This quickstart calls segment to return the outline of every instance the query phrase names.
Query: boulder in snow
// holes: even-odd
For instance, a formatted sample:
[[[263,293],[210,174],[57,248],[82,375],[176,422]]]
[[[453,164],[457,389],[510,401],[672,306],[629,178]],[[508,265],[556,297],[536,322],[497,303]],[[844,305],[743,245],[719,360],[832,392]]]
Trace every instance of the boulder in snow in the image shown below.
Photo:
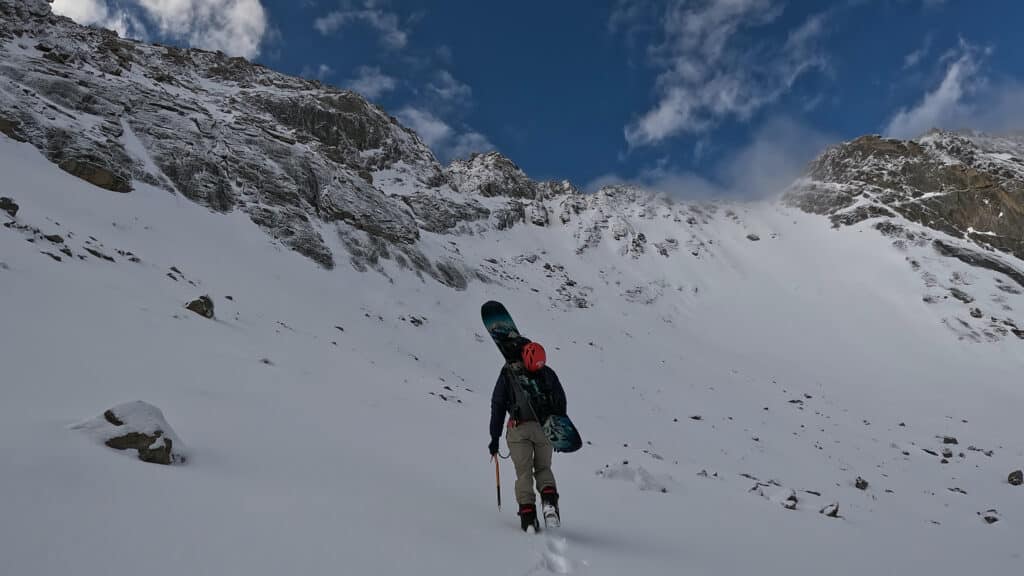
[[[855,488],[862,490],[866,490],[869,485],[868,481],[859,476],[855,479]]]
[[[12,218],[15,217],[19,209],[19,205],[14,202],[14,200],[8,197],[0,197],[0,210],[8,213]]]
[[[970,304],[975,300],[973,296],[962,290],[958,288],[950,288],[950,294],[955,298],[966,304]]]
[[[214,305],[212,300],[208,295],[204,295],[186,305],[186,308],[206,318],[210,319],[214,318]]]
[[[761,241],[759,235],[751,233],[746,236],[747,239],[753,242]]]
[[[71,427],[83,432],[97,441],[111,448],[119,450],[135,450],[140,460],[147,462],[167,465],[185,462],[186,458],[183,445],[158,408],[141,400],[118,405],[106,411],[100,416]]]
[[[1008,477],[1008,483],[1014,486],[1019,486],[1024,484],[1024,471],[1021,470],[1017,470],[1010,473]]]
[[[993,524],[999,521],[1000,517],[998,511],[994,509],[990,509],[983,512],[978,513],[987,524]]]
[[[839,518],[839,505],[837,501],[824,507],[820,511],[820,513],[829,517],[835,518]]]

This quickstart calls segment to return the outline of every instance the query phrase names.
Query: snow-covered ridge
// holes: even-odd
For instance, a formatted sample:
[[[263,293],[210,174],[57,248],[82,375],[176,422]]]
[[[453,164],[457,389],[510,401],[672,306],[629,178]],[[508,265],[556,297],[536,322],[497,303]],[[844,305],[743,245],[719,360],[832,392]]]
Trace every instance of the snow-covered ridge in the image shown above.
[[[605,252],[618,260],[650,261],[652,271],[621,296],[629,301],[647,301],[664,291],[658,266],[675,268],[718,257],[724,222],[755,251],[757,242],[776,240],[780,231],[753,229],[742,216],[758,206],[723,203],[688,203],[629,186],[610,186],[586,195],[566,181],[535,182],[510,159],[491,151],[442,167],[414,133],[357,94],[281,74],[223,54],[156,46],[120,39],[111,32],[84,27],[49,13],[48,6],[0,0],[0,132],[32,144],[65,171],[111,191],[128,192],[144,182],[221,212],[241,211],[281,244],[330,269],[340,263],[394,277],[394,267],[463,291],[472,282],[494,283],[517,277],[515,267],[523,255],[503,256],[502,245],[488,242],[513,228],[573,246],[577,258]],[[1021,287],[1024,216],[1024,146],[1019,138],[936,132],[914,142],[866,137],[828,149],[788,193],[786,203],[830,218],[836,226],[868,222],[888,237],[922,281],[920,298],[927,303],[954,303],[938,311],[937,320],[970,340],[996,340],[1019,333],[1015,307],[1004,300]],[[557,305],[591,307],[594,280],[566,278],[552,299]],[[943,276],[950,265],[992,281],[992,287],[958,298],[965,288]],[[474,238],[494,251],[477,257],[457,248],[464,236]]]

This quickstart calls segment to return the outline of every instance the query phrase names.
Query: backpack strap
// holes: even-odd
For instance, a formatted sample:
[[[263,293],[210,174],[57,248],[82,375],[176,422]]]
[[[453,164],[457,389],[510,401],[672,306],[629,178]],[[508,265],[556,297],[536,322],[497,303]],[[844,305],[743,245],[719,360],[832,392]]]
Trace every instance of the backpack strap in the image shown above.
[[[504,371],[512,393],[513,419],[520,421],[533,419],[539,423],[542,423],[540,416],[535,409],[529,395],[523,387],[521,379],[526,377],[522,374],[522,368],[509,364],[505,364]]]

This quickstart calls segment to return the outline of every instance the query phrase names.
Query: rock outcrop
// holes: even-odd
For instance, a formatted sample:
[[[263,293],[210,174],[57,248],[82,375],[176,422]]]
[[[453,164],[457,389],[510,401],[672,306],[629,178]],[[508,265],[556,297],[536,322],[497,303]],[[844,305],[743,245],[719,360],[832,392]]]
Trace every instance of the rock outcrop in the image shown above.
[[[788,202],[806,211],[829,216],[836,226],[854,224],[867,219],[899,216],[950,236],[967,238],[986,249],[995,249],[1024,259],[1024,136],[993,137],[979,134],[935,131],[918,140],[904,141],[867,136],[831,148],[811,164],[806,176],[793,186],[786,196]]]
[[[73,426],[72,429],[84,433],[99,443],[116,450],[134,450],[141,461],[166,465],[185,463],[187,459],[183,444],[157,407],[141,401],[135,401],[115,406],[97,417]]]
[[[207,319],[212,319],[215,317],[214,304],[211,298],[207,295],[204,295],[188,303],[185,307],[189,310]]]
[[[19,210],[19,206],[13,199],[6,197],[0,197],[0,211],[4,211],[12,218],[16,217]]]
[[[324,226],[340,221],[399,244],[418,240],[418,228],[409,206],[374,187],[373,181],[382,173],[407,180],[426,194],[446,183],[439,163],[414,133],[357,94],[275,72],[261,66],[213,52],[150,45],[120,38],[113,32],[86,27],[50,13],[48,3],[0,0],[0,132],[34,145],[62,169],[93,184],[117,192],[129,192],[139,181],[178,193],[218,211],[242,210],[280,242],[329,268],[336,263],[322,236]]]

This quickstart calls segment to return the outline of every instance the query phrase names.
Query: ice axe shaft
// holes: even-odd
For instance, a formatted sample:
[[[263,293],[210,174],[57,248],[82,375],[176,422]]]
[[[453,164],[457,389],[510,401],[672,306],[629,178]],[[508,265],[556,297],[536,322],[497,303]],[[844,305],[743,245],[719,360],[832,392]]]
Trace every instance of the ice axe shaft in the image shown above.
[[[495,454],[492,458],[494,462],[495,466],[496,489],[497,505],[500,512],[501,509],[501,494],[500,475],[499,460]]]

